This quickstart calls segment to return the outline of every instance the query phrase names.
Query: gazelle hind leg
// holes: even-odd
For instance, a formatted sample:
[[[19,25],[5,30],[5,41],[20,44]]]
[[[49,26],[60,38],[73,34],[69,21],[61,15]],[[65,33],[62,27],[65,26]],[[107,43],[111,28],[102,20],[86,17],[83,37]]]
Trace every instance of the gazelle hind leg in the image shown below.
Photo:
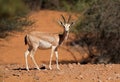
[[[25,60],[26,64],[26,68],[29,72],[28,62],[28,59],[27,58],[30,52],[29,51],[28,49],[25,53]]]
[[[34,58],[34,55],[36,50],[32,50],[30,54],[30,56],[34,64],[39,71],[40,69],[36,62]]]

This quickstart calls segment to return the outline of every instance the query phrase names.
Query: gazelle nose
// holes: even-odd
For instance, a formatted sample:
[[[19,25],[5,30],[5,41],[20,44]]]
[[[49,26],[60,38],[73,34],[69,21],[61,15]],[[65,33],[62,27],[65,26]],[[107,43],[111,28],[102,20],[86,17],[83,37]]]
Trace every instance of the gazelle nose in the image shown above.
[[[69,30],[66,30],[66,32],[69,32]]]
[[[69,31],[69,27],[65,27],[65,30],[68,31]]]

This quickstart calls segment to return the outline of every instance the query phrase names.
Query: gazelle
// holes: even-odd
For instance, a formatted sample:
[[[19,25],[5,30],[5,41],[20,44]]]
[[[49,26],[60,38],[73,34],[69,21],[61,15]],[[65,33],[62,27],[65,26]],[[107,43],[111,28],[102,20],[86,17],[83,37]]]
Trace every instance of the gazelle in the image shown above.
[[[56,59],[57,69],[60,69],[58,63],[58,51],[57,51],[59,46],[62,44],[65,39],[67,39],[69,32],[70,26],[74,23],[72,22],[70,23],[71,16],[70,15],[67,21],[66,21],[64,16],[62,15],[61,14],[63,21],[62,23],[62,21],[58,21],[59,24],[62,25],[62,26],[64,30],[63,34],[49,33],[38,32],[38,31],[31,32],[25,36],[24,42],[25,40],[25,45],[28,45],[28,49],[25,53],[26,69],[29,71],[27,56],[30,54],[30,56],[37,69],[40,70],[39,67],[36,62],[34,58],[35,51],[39,48],[42,49],[47,49],[51,48],[52,49],[51,52],[50,60],[49,64],[49,68],[50,70],[52,69],[51,64],[52,58],[55,51]]]

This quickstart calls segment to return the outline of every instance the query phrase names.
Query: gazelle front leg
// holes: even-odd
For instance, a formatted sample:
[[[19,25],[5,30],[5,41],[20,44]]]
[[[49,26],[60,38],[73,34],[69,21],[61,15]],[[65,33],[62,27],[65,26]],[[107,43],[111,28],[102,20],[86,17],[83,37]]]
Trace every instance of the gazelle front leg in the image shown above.
[[[57,69],[60,70],[58,62],[58,52],[59,51],[55,50],[56,59]]]
[[[49,69],[52,70],[51,64],[53,55],[54,52],[56,47],[54,46],[52,46],[51,54],[50,58]]]

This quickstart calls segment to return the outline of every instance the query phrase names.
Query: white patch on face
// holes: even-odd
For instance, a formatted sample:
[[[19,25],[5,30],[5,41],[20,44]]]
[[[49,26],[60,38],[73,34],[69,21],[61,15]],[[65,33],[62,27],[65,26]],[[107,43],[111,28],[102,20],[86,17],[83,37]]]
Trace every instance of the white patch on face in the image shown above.
[[[65,24],[64,26],[66,31],[69,31],[70,25],[71,24]]]
[[[44,49],[51,48],[52,44],[46,41],[42,40],[40,40],[39,44],[39,48]]]

